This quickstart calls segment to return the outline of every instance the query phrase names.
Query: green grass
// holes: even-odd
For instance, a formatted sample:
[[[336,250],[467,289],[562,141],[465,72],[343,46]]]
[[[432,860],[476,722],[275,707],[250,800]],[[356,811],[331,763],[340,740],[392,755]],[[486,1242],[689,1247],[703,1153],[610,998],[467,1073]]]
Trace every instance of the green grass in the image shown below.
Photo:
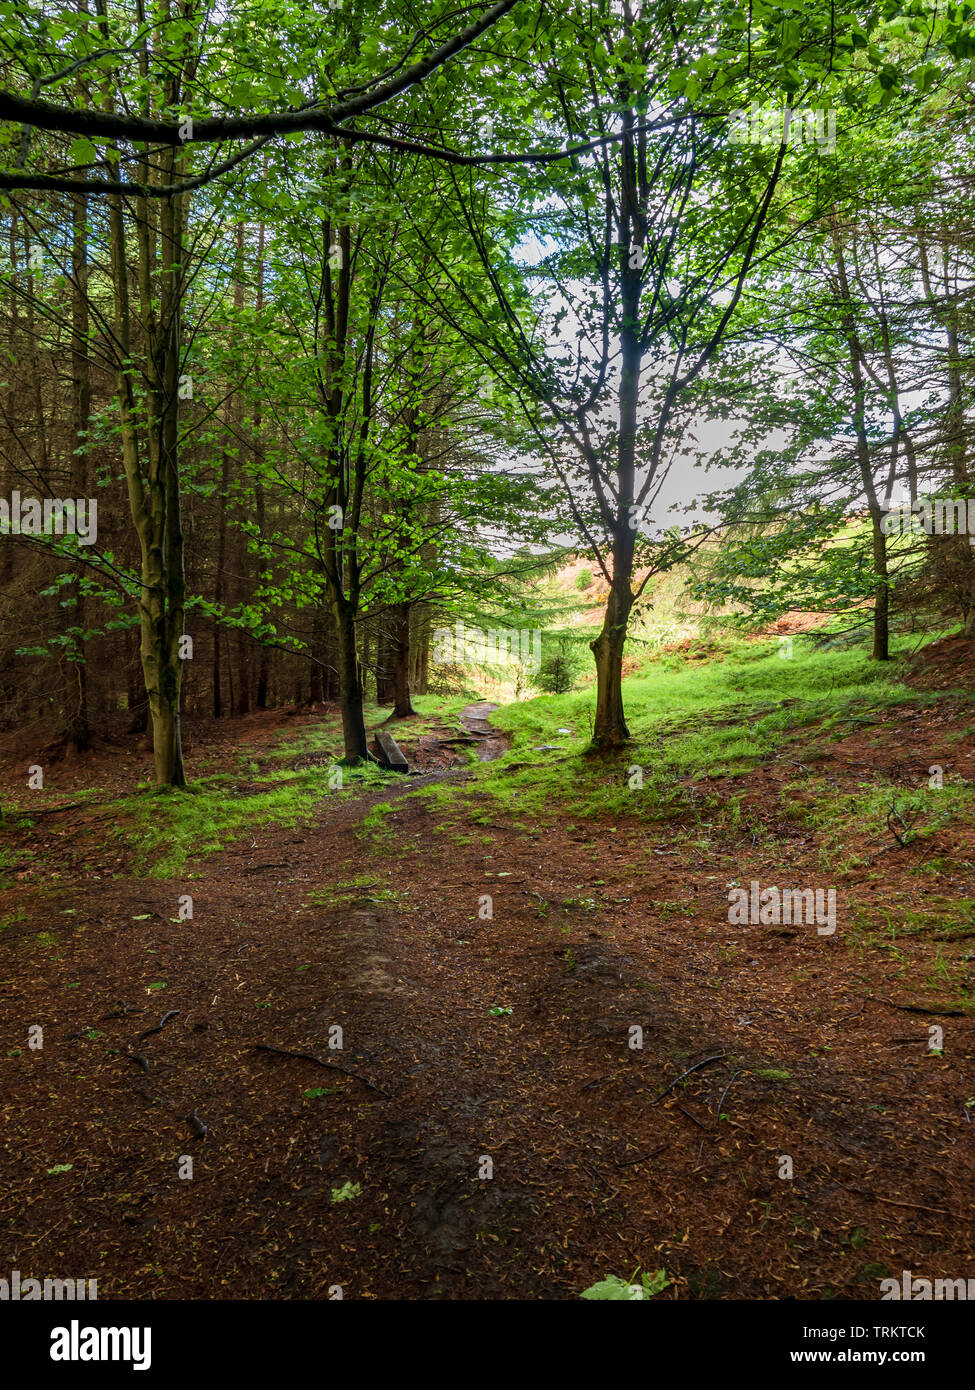
[[[296,773],[277,772],[265,778],[266,790],[234,797],[222,776],[204,780],[187,793],[146,792],[120,800],[117,837],[136,849],[134,872],[170,879],[183,871],[189,860],[215,852],[259,826],[271,824],[293,827],[311,816],[324,799],[353,797],[365,782],[373,786],[382,777],[369,767],[347,774],[343,791],[329,789],[327,769],[316,768]]]
[[[900,939],[943,940],[962,939],[975,935],[975,898],[938,898],[929,900],[926,908],[892,905],[870,909],[858,908],[853,911],[853,929],[858,934],[864,934],[869,945],[876,945],[882,942],[892,944]]]
[[[236,770],[200,777],[187,792],[155,791],[146,786],[118,803],[117,837],[136,850],[133,871],[166,879],[184,872],[192,860],[219,851],[238,838],[264,825],[295,826],[317,814],[323,801],[356,799],[367,793],[390,788],[390,775],[373,764],[341,769],[343,786],[333,789],[328,778],[342,752],[340,721],[336,715],[327,715],[282,740],[275,748],[238,752]],[[413,699],[420,717],[403,722],[411,738],[436,728],[441,721],[450,726],[467,701],[428,695]],[[382,837],[390,803],[380,803],[368,812],[362,822],[363,834]],[[383,711],[371,705],[366,714],[367,728],[380,723]],[[304,757],[325,754],[308,767],[294,767]]]
[[[374,875],[363,875],[355,878],[314,890],[308,895],[310,903],[317,906],[332,907],[343,907],[355,902],[367,901],[380,905],[400,904],[403,895],[392,887],[380,887]]]
[[[899,662],[871,663],[864,647],[820,650],[796,640],[793,659],[779,657],[777,641],[756,643],[727,639],[716,645],[717,660],[690,663],[674,654],[657,657],[624,682],[624,703],[632,741],[615,760],[587,757],[595,695],[592,688],[510,704],[491,716],[496,727],[511,734],[514,746],[503,758],[477,768],[473,780],[457,786],[442,785],[422,793],[441,814],[465,804],[471,818],[486,824],[501,808],[522,828],[564,816],[565,803],[571,802],[573,819],[637,814],[653,820],[689,813],[699,822],[741,817],[733,796],[725,805],[689,790],[696,778],[741,775],[766,760],[789,756],[807,765],[828,757],[828,739],[880,721],[885,711],[903,703],[922,704],[937,701],[943,694],[912,690],[899,679]],[[967,790],[946,787],[921,808],[942,820],[958,812],[967,799]],[[850,805],[836,809],[835,829],[856,809]],[[877,791],[869,813],[879,812],[881,793]],[[558,745],[561,751],[536,752],[542,744]],[[893,793],[903,814],[904,794]]]
[[[0,891],[6,891],[15,885],[14,873],[30,862],[31,856],[29,851],[11,848],[0,848]]]
[[[897,788],[876,781],[842,792],[816,773],[816,765],[829,757],[830,739],[867,731],[900,704],[924,705],[965,692],[924,692],[907,687],[900,678],[901,662],[871,663],[864,645],[819,648],[796,639],[791,660],[781,658],[777,641],[757,642],[725,637],[706,646],[713,659],[693,662],[670,652],[652,658],[623,684],[631,743],[614,758],[588,757],[594,687],[515,702],[496,711],[491,722],[512,736],[512,750],[494,762],[472,766],[469,777],[448,780],[369,807],[356,831],[364,839],[381,843],[391,832],[396,810],[407,798],[420,797],[448,836],[461,843],[502,814],[511,826],[531,833],[539,824],[570,820],[584,830],[589,821],[637,816],[651,822],[679,817],[696,828],[700,852],[710,852],[716,835],[750,830],[766,842],[774,832],[762,825],[752,830],[732,780],[707,793],[695,784],[705,778],[734,778],[765,762],[801,763],[782,791],[778,813],[816,831],[828,862],[853,868],[857,856],[844,859],[847,834],[868,825],[879,841],[893,838],[885,823],[894,806],[893,825],[907,841],[928,835],[970,809],[971,789],[956,779],[938,790]],[[339,721],[332,715],[300,729],[270,750],[240,751],[237,770],[200,778],[189,794],[141,792],[120,801],[117,836],[137,851],[134,870],[160,877],[178,876],[193,859],[213,853],[265,823],[292,827],[321,811],[321,802],[390,789],[389,776],[373,766],[343,770],[343,788],[329,787],[330,757],[341,753]],[[452,727],[467,697],[419,696],[414,702],[421,715],[402,726],[411,738],[440,724]],[[0,880],[19,862],[17,850],[0,852]],[[320,755],[312,767],[299,766],[307,755]],[[372,707],[368,723],[375,724],[382,712]]]
[[[820,835],[820,854],[824,867],[835,862],[845,849],[845,842],[852,830],[869,834],[872,840],[893,845],[898,839],[906,845],[928,837],[970,811],[974,789],[960,780],[952,780],[935,790],[926,786],[910,789],[880,781],[859,784],[856,792],[840,792],[819,781],[811,792],[800,782],[790,782],[781,792],[782,813],[801,822]]]

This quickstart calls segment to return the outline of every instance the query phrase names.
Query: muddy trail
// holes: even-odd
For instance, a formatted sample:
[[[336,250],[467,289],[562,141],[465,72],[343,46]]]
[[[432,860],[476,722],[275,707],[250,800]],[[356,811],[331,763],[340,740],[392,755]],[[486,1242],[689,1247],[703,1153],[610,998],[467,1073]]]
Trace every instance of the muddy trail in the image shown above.
[[[494,760],[510,748],[511,739],[491,726],[488,716],[499,706],[486,701],[480,701],[466,707],[460,714],[460,720],[473,735],[480,740],[478,748],[478,760],[483,762]]]
[[[917,942],[909,979],[892,953],[860,951],[853,937],[727,923],[727,882],[771,877],[779,860],[746,826],[724,843],[698,846],[683,821],[561,818],[526,832],[498,810],[441,807],[404,793],[465,771],[443,767],[389,781],[390,812],[368,823],[373,793],[293,827],[265,825],[170,880],[133,875],[129,850],[74,813],[48,819],[61,879],[28,873],[0,897],[2,913],[20,912],[1,934],[3,1031],[0,1261],[24,1273],[98,1276],[99,1298],[330,1298],[438,1299],[572,1298],[605,1274],[666,1268],[670,1298],[878,1298],[878,1280],[906,1269],[931,1277],[963,1276],[973,1268],[972,1127],[967,1101],[975,1096],[975,1023],[920,979],[938,958],[936,943]],[[970,827],[954,827],[886,858],[884,890],[928,856],[975,860]],[[480,701],[461,715],[484,760],[505,748]],[[792,862],[814,873],[816,845],[796,826],[780,826]],[[795,769],[763,769],[745,788],[760,807]],[[943,1050],[929,1054],[930,1024],[944,1027]],[[43,1027],[43,1047],[30,1048],[31,1026]],[[192,921],[178,916],[184,896],[192,896]]]

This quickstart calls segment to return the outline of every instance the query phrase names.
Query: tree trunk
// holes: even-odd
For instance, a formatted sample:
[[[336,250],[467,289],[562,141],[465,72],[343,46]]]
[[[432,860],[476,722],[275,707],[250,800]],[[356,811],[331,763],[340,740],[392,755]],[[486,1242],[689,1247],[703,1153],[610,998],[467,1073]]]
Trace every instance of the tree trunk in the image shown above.
[[[595,658],[597,677],[597,700],[592,742],[593,748],[601,751],[620,746],[629,739],[629,731],[625,721],[622,691],[622,664],[628,618],[632,603],[628,578],[620,582],[614,578],[607,603],[603,626],[599,636],[590,644]]]
[[[88,335],[89,323],[87,288],[88,283],[87,194],[78,194],[72,198],[72,431],[74,442],[71,471],[72,495],[78,500],[88,492],[88,438],[92,394]],[[88,705],[88,673],[84,637],[76,638],[77,660],[77,687],[68,697],[75,699],[66,721],[64,735],[66,741],[80,752],[89,746],[90,736]],[[83,633],[86,621],[85,597],[80,580],[72,583],[76,627]]]
[[[265,225],[263,218],[259,223],[257,255],[255,271],[256,285],[255,311],[259,322],[263,310],[264,296]],[[257,709],[266,709],[268,701],[270,666],[269,650],[263,643],[260,648],[255,703]],[[265,506],[263,483],[259,480],[255,484],[255,496],[258,530],[262,540],[265,532]],[[263,420],[261,407],[259,399],[254,410],[253,434],[255,459],[262,458],[261,432]],[[259,571],[262,589],[271,583],[271,569],[262,558]],[[263,158],[263,176],[267,178],[267,156],[266,151]]]
[[[426,603],[414,605],[413,640],[411,658],[412,675],[411,684],[413,691],[418,694],[428,694],[431,627],[430,606]]]
[[[262,710],[267,708],[269,683],[269,658],[268,649],[262,645],[260,652],[258,675],[257,680],[255,702],[256,708]]]
[[[178,692],[174,692],[169,681],[161,681],[159,691],[150,695],[150,711],[152,719],[154,769],[156,785],[183,788],[186,782],[182,756],[180,720],[178,705]]]
[[[890,660],[889,641],[889,622],[890,592],[888,579],[887,540],[882,528],[880,513],[874,512],[872,516],[873,542],[873,561],[874,571],[877,577],[873,625],[873,641],[872,660],[885,661]]]
[[[226,547],[226,505],[221,505],[219,509],[217,554],[214,590],[214,604],[217,611],[213,629],[212,668],[212,714],[214,719],[220,719],[223,713],[222,696],[222,660],[223,636],[221,614],[225,591]],[[228,491],[230,462],[226,448],[223,453],[221,475],[221,497],[225,499]]]
[[[183,532],[180,512],[179,429],[181,317],[186,267],[185,233],[186,196],[166,196],[156,201],[139,195],[134,201],[133,224],[137,256],[139,362],[134,355],[126,236],[121,199],[112,193],[108,198],[114,316],[115,370],[123,464],[131,513],[139,542],[141,563],[139,599],[140,654],[151,719],[156,783],[160,786],[185,786],[180,733],[180,685],[186,590]],[[183,157],[169,147],[152,162],[146,153],[139,166],[141,181],[167,185],[176,184]],[[176,71],[163,98],[171,105],[176,101]],[[145,380],[144,400],[137,397],[135,383]],[[108,168],[117,179],[117,161],[108,160]],[[113,99],[106,95],[107,110]]]
[[[333,603],[336,627],[339,674],[339,699],[343,730],[344,752],[343,761],[349,766],[369,759],[363,709],[364,697],[361,667],[356,646],[355,607],[346,600],[340,599]]]
[[[376,703],[381,706],[394,704],[396,692],[396,653],[395,630],[396,622],[395,611],[381,618],[376,643],[376,664],[375,669],[376,691]]]
[[[148,716],[144,684],[140,679],[138,642],[133,632],[127,631],[125,637],[126,661],[127,708],[130,716],[129,724],[126,729],[129,734],[143,733],[147,730]]]
[[[889,633],[890,589],[888,575],[886,536],[883,532],[882,520],[887,500],[879,498],[875,482],[866,422],[866,383],[863,369],[864,351],[858,329],[850,291],[842,242],[835,210],[829,219],[840,300],[842,326],[848,347],[854,408],[853,419],[857,463],[871,518],[873,569],[876,576],[872,660],[889,661]]]
[[[412,707],[410,689],[410,604],[404,601],[397,604],[393,612],[395,649],[394,654],[394,718],[406,718],[415,716],[416,712]]]
[[[244,716],[251,712],[251,676],[250,645],[248,635],[241,629],[237,637],[237,656],[238,678],[237,696],[235,706],[236,716]]]
[[[622,287],[625,316],[620,336],[621,350],[621,368],[619,394],[619,431],[616,468],[618,508],[613,535],[613,572],[602,631],[591,647],[596,660],[597,700],[592,743],[593,750],[601,751],[622,746],[629,738],[623,707],[622,682],[622,663],[629,616],[634,602],[631,586],[636,535],[634,501],[637,414],[642,353],[635,329],[639,307],[639,272],[635,273],[624,265]]]
[[[311,654],[313,659],[310,664],[309,695],[310,704],[325,703],[325,675],[323,662],[325,658],[325,617],[320,608],[315,608],[312,619],[313,635]]]

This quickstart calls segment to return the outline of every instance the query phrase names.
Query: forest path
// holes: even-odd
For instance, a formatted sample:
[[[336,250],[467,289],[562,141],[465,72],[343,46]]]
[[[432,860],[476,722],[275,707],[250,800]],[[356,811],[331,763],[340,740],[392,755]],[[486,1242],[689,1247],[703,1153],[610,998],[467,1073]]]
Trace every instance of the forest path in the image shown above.
[[[467,706],[460,714],[460,719],[467,729],[481,740],[478,749],[478,760],[483,762],[493,760],[502,755],[511,745],[511,738],[494,728],[489,719],[490,714],[499,708],[498,704],[487,701],[480,701]]]
[[[975,1026],[950,1010],[936,966],[941,945],[914,938],[909,976],[899,953],[863,950],[856,935],[728,923],[728,881],[776,882],[785,855],[819,887],[819,842],[801,822],[776,815],[780,787],[795,771],[784,764],[736,783],[766,835],[739,828],[611,815],[585,819],[568,803],[530,827],[488,797],[438,795],[439,772],[387,780],[389,790],[328,804],[295,826],[255,823],[236,843],[190,861],[177,879],[135,876],[124,844],[79,816],[47,817],[46,876],[19,881],[0,941],[5,1064],[0,1075],[0,1260],[26,1277],[52,1271],[99,1277],[99,1297],[235,1297],[350,1298],[572,1298],[605,1274],[665,1267],[681,1297],[876,1297],[883,1272],[962,1278],[973,1268],[973,1159],[965,1101],[975,1095]],[[973,827],[954,825],[883,857],[884,883],[927,891],[912,866],[938,854],[975,859]],[[944,1055],[927,1056],[929,1023],[945,1025]],[[28,1049],[29,1028],[43,1025],[44,1049]],[[193,920],[178,917],[183,896],[193,896]],[[463,713],[476,724],[488,715],[481,702]],[[936,1013],[919,1017],[901,1009],[919,1002]],[[193,1178],[179,1176],[185,1154],[193,1157]]]

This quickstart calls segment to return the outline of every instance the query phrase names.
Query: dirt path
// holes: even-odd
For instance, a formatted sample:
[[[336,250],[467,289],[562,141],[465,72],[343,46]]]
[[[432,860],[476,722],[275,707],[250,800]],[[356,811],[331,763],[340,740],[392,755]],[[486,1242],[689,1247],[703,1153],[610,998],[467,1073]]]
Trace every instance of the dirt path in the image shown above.
[[[975,1025],[970,1017],[912,1015],[890,1006],[913,1001],[897,954],[858,952],[854,940],[727,923],[727,881],[769,876],[781,862],[751,836],[698,846],[692,826],[636,820],[558,822],[532,831],[396,793],[391,811],[370,827],[362,821],[377,797],[347,803],[298,828],[267,827],[192,865],[181,880],[133,879],[118,846],[81,835],[84,870],[63,855],[61,883],[18,886],[24,916],[4,931],[0,1263],[27,1274],[97,1275],[100,1297],[324,1297],[445,1298],[571,1298],[606,1273],[665,1267],[679,1297],[878,1297],[878,1279],[908,1269],[928,1277],[967,1277],[973,1270],[972,1125],[964,1102],[975,1095]],[[954,827],[886,859],[887,879],[939,854],[975,860],[971,829]],[[815,865],[816,846],[798,824],[780,825],[792,863]],[[461,715],[491,757],[490,706],[478,701]],[[945,1026],[943,1054],[927,1055],[930,1023]],[[189,892],[195,918],[179,921],[175,905]],[[43,1049],[27,1048],[28,1028],[43,1025]],[[755,805],[774,802],[765,771]]]
[[[491,761],[502,755],[510,746],[511,741],[509,737],[495,729],[489,721],[489,714],[497,709],[499,705],[485,701],[481,701],[468,706],[460,713],[460,719],[467,729],[481,740],[478,749],[478,761]]]

